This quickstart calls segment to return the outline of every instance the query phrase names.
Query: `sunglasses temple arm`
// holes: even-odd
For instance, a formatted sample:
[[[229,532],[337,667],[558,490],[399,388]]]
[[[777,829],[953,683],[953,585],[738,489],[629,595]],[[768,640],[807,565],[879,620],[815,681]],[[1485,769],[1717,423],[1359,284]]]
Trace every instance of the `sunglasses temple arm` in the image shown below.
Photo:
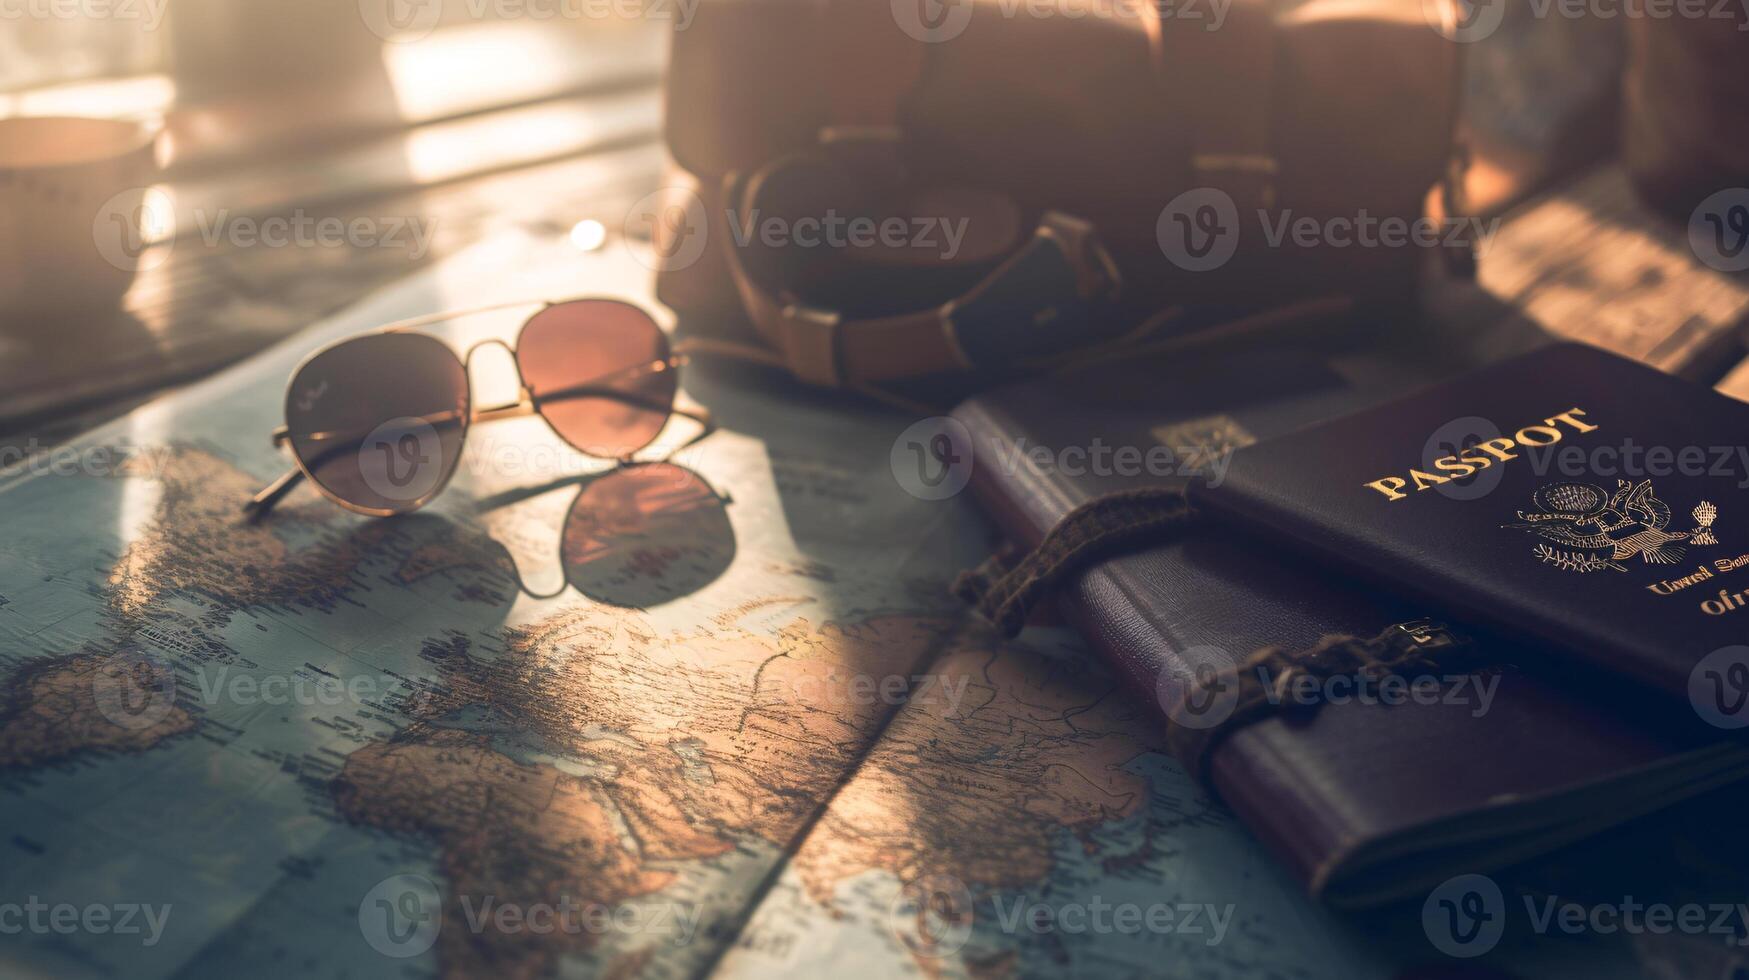
[[[255,494],[244,507],[244,512],[248,521],[254,523],[265,517],[277,503],[293,490],[303,479],[304,475],[301,469],[293,468]]]

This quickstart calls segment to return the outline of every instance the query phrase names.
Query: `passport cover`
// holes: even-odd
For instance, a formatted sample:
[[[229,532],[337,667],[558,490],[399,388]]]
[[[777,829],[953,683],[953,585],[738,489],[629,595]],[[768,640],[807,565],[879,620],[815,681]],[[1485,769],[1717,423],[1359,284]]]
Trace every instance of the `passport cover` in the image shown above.
[[[1210,786],[1315,895],[1340,906],[1365,906],[1417,894],[1455,874],[1511,864],[1741,776],[1749,754],[1669,703],[1652,704],[1608,681],[1579,683],[1538,672],[1539,656],[1494,641],[1478,656],[1486,669],[1456,673],[1438,704],[1331,703],[1312,714],[1277,714],[1240,729],[1215,744],[1207,766]],[[1252,450],[1234,448],[1378,402],[1386,393],[1357,391],[1317,358],[1281,352],[1126,365],[1089,375],[1032,381],[976,397],[954,410],[974,453],[970,489],[1015,544],[1031,548],[1072,508],[1106,492],[1183,479],[1186,467],[1216,478]],[[1232,663],[1264,645],[1304,649],[1332,632],[1372,636],[1386,626],[1426,616],[1426,609],[1320,568],[1244,527],[1212,524],[1087,569],[1062,587],[1062,612],[1121,673],[1131,693],[1164,715],[1193,656]],[[1164,448],[1169,467],[1148,467],[1149,454]],[[1484,709],[1481,684],[1493,692]]]
[[[1686,700],[1699,662],[1749,637],[1749,447],[1749,405],[1595,348],[1561,343],[1334,421],[1312,425],[1237,453],[1223,481],[1197,484],[1192,494],[1203,509],[1221,512],[1235,525],[1268,531],[1450,615],[1511,632]]]

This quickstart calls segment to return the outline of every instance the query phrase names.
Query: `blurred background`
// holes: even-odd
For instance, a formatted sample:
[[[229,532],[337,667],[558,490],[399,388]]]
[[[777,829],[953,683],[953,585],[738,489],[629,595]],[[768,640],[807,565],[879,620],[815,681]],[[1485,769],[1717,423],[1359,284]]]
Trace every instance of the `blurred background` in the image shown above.
[[[369,291],[507,227],[567,236],[588,251],[617,236],[651,233],[628,209],[675,178],[663,131],[665,67],[679,33],[730,7],[760,7],[779,20],[807,20],[841,0],[0,0],[0,118],[72,114],[161,124],[152,188],[129,226],[140,237],[136,274],[119,311],[60,310],[0,314],[0,440],[78,430],[178,381],[205,374],[353,302]],[[1449,38],[1462,57],[1458,130],[1467,211],[1496,216],[1560,189],[1562,204],[1510,225],[1480,275],[1481,289],[1429,290],[1435,316],[1463,320],[1472,334],[1511,319],[1554,329],[1638,302],[1590,340],[1712,382],[1741,359],[1742,284],[1683,277],[1682,227],[1698,193],[1747,168],[1741,98],[1727,95],[1749,61],[1742,9],[1725,22],[1621,16],[1630,4],[1591,0],[1574,16],[1529,0],[1397,0],[1400,16],[1433,33],[1454,14],[1473,33]],[[215,227],[272,216],[371,221],[380,234],[399,225],[404,247],[239,248]],[[688,84],[734,90],[781,51],[729,52]],[[1054,74],[1030,71],[1031,102],[996,91],[981,96],[1016,107],[1048,103]],[[1600,259],[1600,229],[1628,237]],[[1341,4],[1280,0],[1279,11]]]
[[[56,309],[0,313],[0,433],[51,437],[118,413],[163,386],[204,374],[340,309],[377,287],[509,226],[564,233],[581,224],[585,238],[620,230],[626,207],[660,180],[660,83],[675,7],[630,2],[502,2],[479,0],[9,0],[0,13],[0,117],[78,116],[137,120],[162,127],[152,188],[128,228],[142,237],[135,277],[119,311]],[[357,247],[354,235],[336,247],[236,247],[234,228],[265,229],[272,215],[312,228],[324,218],[369,221],[371,236],[395,247]]]

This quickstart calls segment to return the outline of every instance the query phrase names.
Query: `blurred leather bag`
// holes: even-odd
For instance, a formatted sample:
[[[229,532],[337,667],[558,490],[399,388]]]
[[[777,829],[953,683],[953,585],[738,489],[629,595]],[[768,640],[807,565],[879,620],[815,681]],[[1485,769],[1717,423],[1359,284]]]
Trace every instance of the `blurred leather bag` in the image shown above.
[[[862,357],[843,344],[845,315],[817,296],[804,303],[780,281],[761,288],[766,304],[810,313],[815,328],[780,326],[747,290],[745,187],[778,161],[846,142],[891,139],[912,188],[985,191],[1011,202],[1014,253],[1037,246],[1039,230],[1064,217],[1079,223],[1099,253],[1060,257],[1059,278],[1089,283],[1085,270],[1109,261],[1129,313],[1178,306],[1261,309],[1318,296],[1347,296],[1359,306],[1398,307],[1412,297],[1418,271],[1434,246],[1374,247],[1281,232],[1314,221],[1317,228],[1422,219],[1431,199],[1455,213],[1457,47],[1429,23],[1420,0],[1318,0],[1279,14],[1261,0],[1161,0],[1160,5],[1119,0],[703,0],[689,28],[675,33],[666,97],[666,137],[673,158],[689,179],[673,190],[703,216],[710,245],[696,260],[664,268],[657,281],[661,298],[680,312],[715,315],[743,309],[799,375],[826,384],[990,368],[1001,354],[972,356],[952,338],[960,291],[977,287],[975,268],[916,302],[942,320],[949,342],[895,342],[906,350]],[[1232,256],[1211,265],[1175,253],[1174,234],[1194,253],[1211,215],[1239,225]],[[661,240],[688,224],[657,220],[658,248],[673,250]],[[1051,321],[1062,304],[1045,304],[1030,319]],[[853,348],[881,347],[871,327]],[[1106,343],[1114,332],[1105,327],[1084,340]],[[1074,299],[1088,301],[1104,286],[1095,282]],[[1028,357],[1051,356],[1035,345]]]
[[[1749,103],[1743,99],[1749,83],[1749,13],[1739,4],[1708,6],[1706,17],[1633,18],[1627,28],[1629,57],[1624,92],[1622,151],[1624,165],[1645,199],[1671,215],[1686,220],[1698,205],[1720,191],[1749,184]]]

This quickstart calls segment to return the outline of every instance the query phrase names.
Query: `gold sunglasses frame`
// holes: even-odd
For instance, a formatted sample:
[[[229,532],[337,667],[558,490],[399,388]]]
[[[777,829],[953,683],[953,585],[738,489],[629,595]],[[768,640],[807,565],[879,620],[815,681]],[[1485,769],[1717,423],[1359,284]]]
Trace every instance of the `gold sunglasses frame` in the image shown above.
[[[595,386],[625,377],[680,369],[694,353],[716,353],[771,364],[776,360],[771,352],[737,343],[694,339],[671,343],[665,330],[662,334],[668,345],[668,356],[580,382],[544,398],[537,398],[527,384],[517,353],[522,334],[535,317],[555,307],[581,302],[605,302],[630,307],[649,317],[648,311],[624,300],[608,297],[575,297],[567,299],[522,301],[426,315],[397,322],[329,343],[305,356],[293,370],[287,384],[287,402],[296,378],[315,358],[355,340],[380,334],[415,333],[421,327],[486,313],[539,305],[519,327],[514,341],[492,338],[476,342],[460,355],[440,337],[421,333],[447,348],[462,367],[467,383],[461,418],[463,447],[473,425],[540,415],[556,437],[579,452],[596,459],[610,459],[622,467],[636,462],[635,455],[659,439],[661,429],[647,442],[617,457],[598,455],[572,443],[541,413],[540,402],[560,395],[588,393],[594,396],[631,401],[623,391],[595,390]],[[296,466],[255,493],[242,509],[252,522],[263,518],[300,483],[307,480],[322,496],[348,511],[371,517],[389,517],[418,511],[446,490],[460,464],[462,449],[437,486],[402,509],[370,508],[342,499],[318,481],[294,446],[289,452]],[[508,351],[517,370],[518,401],[476,411],[473,407],[472,360],[477,352],[494,345]],[[700,424],[700,431],[656,462],[665,462],[716,432],[715,419],[707,409],[690,409],[672,403],[664,407],[671,417],[678,415]],[[283,424],[272,431],[274,448],[283,450],[291,441],[289,428]]]

